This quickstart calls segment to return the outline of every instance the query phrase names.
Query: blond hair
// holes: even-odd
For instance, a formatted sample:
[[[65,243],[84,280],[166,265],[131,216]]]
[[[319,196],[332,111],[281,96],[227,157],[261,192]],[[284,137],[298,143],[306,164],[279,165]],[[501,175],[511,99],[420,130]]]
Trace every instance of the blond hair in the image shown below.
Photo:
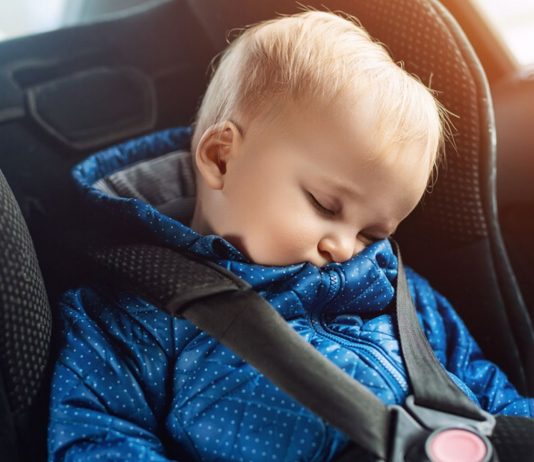
[[[425,140],[429,157],[429,171],[436,167],[439,153],[443,150],[446,112],[434,97],[431,90],[393,61],[384,46],[373,40],[354,17],[346,14],[308,9],[300,13],[261,22],[247,27],[221,54],[197,114],[191,148],[195,152],[202,134],[211,126],[226,120],[252,119],[256,116],[274,111],[287,101],[314,101],[331,102],[349,88],[372,96],[380,123],[379,128],[387,143],[400,143],[417,140]]]

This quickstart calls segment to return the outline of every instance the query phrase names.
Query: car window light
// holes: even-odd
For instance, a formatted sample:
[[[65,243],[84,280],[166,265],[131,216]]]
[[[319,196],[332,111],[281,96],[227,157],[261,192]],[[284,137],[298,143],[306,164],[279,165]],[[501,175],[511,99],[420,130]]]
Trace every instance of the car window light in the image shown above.
[[[476,7],[484,13],[516,57],[520,64],[525,65],[534,64],[534,47],[531,46],[534,41],[534,2],[531,0],[472,0]]]

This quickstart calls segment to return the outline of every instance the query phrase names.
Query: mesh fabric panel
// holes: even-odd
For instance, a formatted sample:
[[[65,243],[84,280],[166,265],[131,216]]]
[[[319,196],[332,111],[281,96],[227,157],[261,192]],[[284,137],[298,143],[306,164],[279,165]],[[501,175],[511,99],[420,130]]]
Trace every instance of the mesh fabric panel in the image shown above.
[[[200,263],[177,252],[163,247],[147,245],[124,245],[90,250],[89,254],[99,271],[103,270],[108,272],[114,282],[129,288],[135,293],[142,295],[149,301],[173,314],[178,314],[189,301],[224,292],[251,288],[248,284],[223,268],[207,261]]]
[[[496,426],[491,439],[496,449],[501,462],[513,461],[516,462],[528,462],[534,460],[534,419],[530,419],[521,417],[505,416],[497,416],[496,421]]]
[[[425,212],[425,226],[435,233],[443,233],[458,241],[476,240],[487,235],[487,227],[482,200],[479,159],[484,146],[481,140],[481,125],[479,105],[481,97],[473,70],[468,67],[466,58],[461,52],[464,44],[458,43],[451,33],[452,25],[444,23],[443,15],[437,13],[431,2],[419,0],[372,0],[359,3],[366,5],[361,10],[360,19],[379,40],[387,44],[394,58],[403,60],[406,70],[419,76],[423,82],[437,92],[437,97],[449,111],[461,117],[450,116],[454,127],[454,144],[449,140],[446,145],[446,160],[440,169],[438,180],[433,191],[420,205],[418,212]]]
[[[51,314],[44,285],[30,236],[20,210],[4,177],[0,171],[0,366],[5,383],[8,399],[13,412],[21,412],[29,407],[39,388],[47,359],[51,332]]]

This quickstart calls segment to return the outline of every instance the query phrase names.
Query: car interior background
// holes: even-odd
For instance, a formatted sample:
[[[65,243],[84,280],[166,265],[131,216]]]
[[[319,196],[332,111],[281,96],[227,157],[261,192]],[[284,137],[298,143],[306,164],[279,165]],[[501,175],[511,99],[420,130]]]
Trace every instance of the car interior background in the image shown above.
[[[0,454],[19,454],[22,460],[43,460],[47,399],[55,301],[61,292],[92,276],[83,272],[80,253],[71,244],[79,222],[69,172],[72,166],[96,150],[162,128],[190,124],[207,82],[207,64],[225,46],[229,30],[283,13],[298,12],[299,5],[293,0],[250,2],[243,0],[141,0],[115,2],[116,12],[110,12],[108,2],[73,2],[70,13],[85,23],[53,31],[0,42],[0,294],[0,429]],[[454,142],[447,145],[447,162],[433,190],[395,234],[407,263],[424,276],[452,302],[488,357],[499,365],[522,394],[534,395],[534,286],[532,282],[534,254],[533,225],[534,193],[527,156],[534,145],[534,135],[528,127],[533,115],[534,77],[517,65],[489,27],[481,23],[478,9],[462,0],[334,0],[304,2],[312,7],[344,11],[358,17],[374,37],[387,45],[395,59],[438,91],[438,98],[456,117]],[[453,17],[457,19],[474,46],[477,56]]]

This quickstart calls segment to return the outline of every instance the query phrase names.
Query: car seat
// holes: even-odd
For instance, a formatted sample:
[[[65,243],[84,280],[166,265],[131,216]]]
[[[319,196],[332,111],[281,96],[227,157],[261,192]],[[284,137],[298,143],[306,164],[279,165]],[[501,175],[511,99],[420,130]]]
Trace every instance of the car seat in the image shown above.
[[[60,292],[92,275],[83,273],[78,253],[67,246],[79,221],[69,175],[70,167],[95,150],[156,129],[190,124],[207,82],[206,69],[211,58],[226,46],[227,30],[300,9],[294,0],[249,3],[242,0],[161,0],[88,24],[0,43],[0,167],[9,183],[32,236],[52,306]],[[341,10],[357,16],[373,36],[388,46],[394,58],[432,87],[446,108],[456,115],[454,143],[447,143],[447,161],[432,192],[395,234],[402,247],[405,260],[451,300],[488,357],[500,365],[522,393],[534,393],[534,332],[502,243],[495,205],[495,138],[492,107],[485,77],[473,50],[451,16],[435,0],[383,0],[330,1],[325,4],[330,10]],[[33,260],[31,247],[8,187],[3,183],[0,195],[0,267],[12,270],[0,271],[0,312],[4,321],[0,327],[0,370],[4,393],[2,415],[4,422],[0,454],[8,454],[18,446],[23,460],[43,460],[48,382],[50,363],[45,367],[50,342],[49,311],[38,271],[25,266]],[[27,295],[33,291],[40,294],[33,303]],[[316,1],[306,3],[321,10],[323,3]]]

